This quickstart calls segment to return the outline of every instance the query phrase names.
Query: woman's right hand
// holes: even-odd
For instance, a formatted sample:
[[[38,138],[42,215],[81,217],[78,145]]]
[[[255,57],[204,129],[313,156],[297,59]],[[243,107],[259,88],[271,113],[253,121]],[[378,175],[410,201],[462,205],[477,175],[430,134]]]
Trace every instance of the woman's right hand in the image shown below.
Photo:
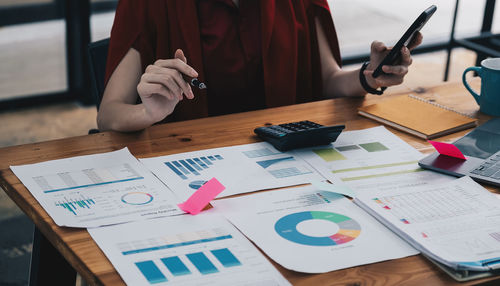
[[[156,122],[160,121],[173,112],[178,102],[182,100],[184,95],[189,99],[193,99],[194,95],[190,86],[184,79],[183,75],[190,77],[197,77],[198,73],[191,67],[187,64],[187,60],[182,51],[178,48],[173,59],[157,60],[154,64],[150,65],[146,68],[145,72],[141,77],[137,89],[139,95],[142,101],[146,114],[152,121]]]

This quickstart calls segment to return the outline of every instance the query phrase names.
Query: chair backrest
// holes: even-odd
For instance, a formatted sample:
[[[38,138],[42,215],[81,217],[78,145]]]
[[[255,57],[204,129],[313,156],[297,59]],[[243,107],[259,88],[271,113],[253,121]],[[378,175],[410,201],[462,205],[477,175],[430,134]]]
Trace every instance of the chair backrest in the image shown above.
[[[88,44],[88,52],[90,72],[91,84],[91,91],[93,95],[96,105],[97,109],[99,109],[105,86],[104,83],[105,79],[105,75],[106,65],[109,43],[109,38],[101,40]]]

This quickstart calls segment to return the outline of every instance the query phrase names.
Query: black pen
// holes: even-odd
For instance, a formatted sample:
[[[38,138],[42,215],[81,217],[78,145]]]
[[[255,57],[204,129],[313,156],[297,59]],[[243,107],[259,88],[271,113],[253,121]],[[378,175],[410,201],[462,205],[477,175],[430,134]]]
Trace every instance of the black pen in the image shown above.
[[[197,78],[191,78],[187,76],[183,75],[184,80],[188,82],[191,86],[196,87],[201,90],[207,88],[206,84],[202,82]]]

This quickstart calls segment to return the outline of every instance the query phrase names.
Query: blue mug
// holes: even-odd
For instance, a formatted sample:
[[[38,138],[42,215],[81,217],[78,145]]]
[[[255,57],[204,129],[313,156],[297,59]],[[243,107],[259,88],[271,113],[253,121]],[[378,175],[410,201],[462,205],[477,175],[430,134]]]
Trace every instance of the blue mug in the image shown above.
[[[486,114],[494,116],[500,116],[500,58],[491,58],[481,61],[481,67],[470,67],[465,70],[462,77],[463,84],[472,95],[480,107],[480,111]],[[469,85],[466,80],[466,74],[470,71],[475,71],[481,79],[481,93],[477,94]]]

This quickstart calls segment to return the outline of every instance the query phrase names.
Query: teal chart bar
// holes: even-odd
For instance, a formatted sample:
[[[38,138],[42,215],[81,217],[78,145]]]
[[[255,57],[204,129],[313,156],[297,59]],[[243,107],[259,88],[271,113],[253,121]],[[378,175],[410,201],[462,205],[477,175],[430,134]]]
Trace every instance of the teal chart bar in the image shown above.
[[[220,272],[218,270],[208,258],[205,254],[201,252],[196,252],[198,253],[193,253],[185,255],[188,257],[188,258],[193,264],[200,272],[203,275]]]
[[[169,281],[167,279],[158,268],[154,263],[153,261],[147,260],[149,261],[136,262],[135,264],[150,284],[155,284],[165,282]]]
[[[171,257],[163,258],[161,260],[163,263],[174,276],[179,276],[191,274],[191,272],[186,266],[180,259],[179,257],[175,256]]]
[[[225,248],[221,249],[213,250],[211,252],[219,261],[225,267],[232,267],[241,265],[241,263],[233,254],[229,249]]]
[[[66,198],[63,200],[56,202],[55,205],[63,208],[67,210],[73,214],[73,215],[77,215],[79,209],[90,209],[94,204],[95,206],[95,202],[93,199],[89,198],[82,197],[78,199],[70,199]]]

